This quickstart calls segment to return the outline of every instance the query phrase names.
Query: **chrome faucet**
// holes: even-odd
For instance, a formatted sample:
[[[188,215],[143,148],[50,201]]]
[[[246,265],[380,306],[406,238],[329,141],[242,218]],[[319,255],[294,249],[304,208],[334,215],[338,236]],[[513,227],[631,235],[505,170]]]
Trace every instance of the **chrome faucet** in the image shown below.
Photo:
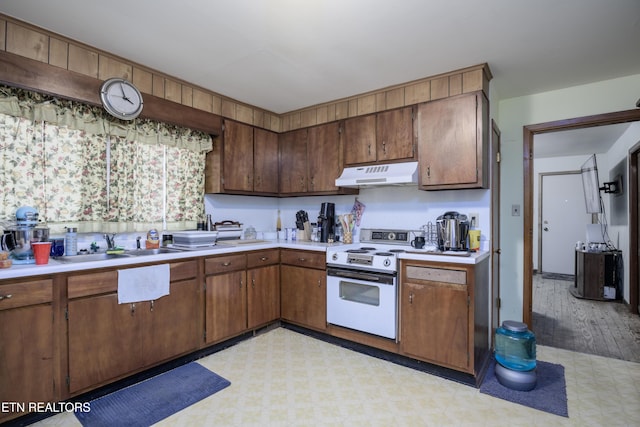
[[[104,234],[104,237],[106,241],[107,245],[107,250],[111,250],[115,249],[115,238],[116,234],[114,232],[110,237],[108,234]]]

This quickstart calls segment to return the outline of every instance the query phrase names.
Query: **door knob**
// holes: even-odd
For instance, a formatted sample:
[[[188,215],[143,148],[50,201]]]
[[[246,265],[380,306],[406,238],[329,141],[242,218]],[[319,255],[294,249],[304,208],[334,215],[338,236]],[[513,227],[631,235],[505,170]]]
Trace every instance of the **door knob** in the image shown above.
[[[549,228],[548,227],[544,227],[543,231],[544,230],[545,231],[549,231]]]

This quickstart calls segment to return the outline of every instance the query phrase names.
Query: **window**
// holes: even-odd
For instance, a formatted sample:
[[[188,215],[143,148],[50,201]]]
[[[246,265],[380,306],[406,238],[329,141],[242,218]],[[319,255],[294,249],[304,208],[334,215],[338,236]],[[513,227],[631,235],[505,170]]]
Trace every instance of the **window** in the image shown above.
[[[12,88],[0,87],[0,221],[13,221],[17,208],[26,205],[35,207],[54,233],[65,231],[63,226],[74,225],[82,232],[121,232],[143,230],[153,227],[164,229],[193,228],[203,212],[205,154],[211,147],[211,137],[200,132],[143,119],[125,122],[105,116],[101,109],[53,99],[35,93]]]

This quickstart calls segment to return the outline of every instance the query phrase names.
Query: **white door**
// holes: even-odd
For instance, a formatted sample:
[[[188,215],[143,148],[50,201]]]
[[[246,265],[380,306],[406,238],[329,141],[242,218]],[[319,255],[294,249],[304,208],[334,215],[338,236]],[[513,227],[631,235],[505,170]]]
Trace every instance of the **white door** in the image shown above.
[[[585,241],[586,225],[591,222],[591,215],[586,213],[581,174],[551,174],[542,176],[542,219],[541,243],[542,253],[540,270],[544,273],[553,273],[575,275],[575,246],[577,241]]]

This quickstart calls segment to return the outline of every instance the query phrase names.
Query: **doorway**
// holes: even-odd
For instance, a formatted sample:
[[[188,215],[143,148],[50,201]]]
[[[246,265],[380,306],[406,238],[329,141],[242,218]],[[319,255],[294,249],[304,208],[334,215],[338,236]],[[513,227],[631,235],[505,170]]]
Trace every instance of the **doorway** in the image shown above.
[[[523,153],[524,195],[523,205],[524,215],[523,240],[524,244],[523,253],[523,321],[532,328],[532,312],[533,308],[532,301],[533,277],[533,237],[534,217],[533,213],[534,199],[534,177],[533,169],[534,135],[564,130],[585,128],[620,123],[626,123],[640,120],[640,109],[617,112],[537,124],[523,127]],[[632,309],[638,306],[638,291],[632,286],[629,303]],[[638,240],[638,232],[630,234],[630,247],[637,250]],[[631,283],[638,283],[637,276],[631,279]],[[636,216],[635,222],[637,227],[638,217]]]
[[[629,162],[629,192],[630,220],[629,224],[630,228],[630,252],[629,256],[630,280],[630,303],[632,312],[636,314],[640,313],[640,274],[639,270],[640,256],[640,251],[638,247],[640,240],[640,170],[640,141],[630,149]]]

